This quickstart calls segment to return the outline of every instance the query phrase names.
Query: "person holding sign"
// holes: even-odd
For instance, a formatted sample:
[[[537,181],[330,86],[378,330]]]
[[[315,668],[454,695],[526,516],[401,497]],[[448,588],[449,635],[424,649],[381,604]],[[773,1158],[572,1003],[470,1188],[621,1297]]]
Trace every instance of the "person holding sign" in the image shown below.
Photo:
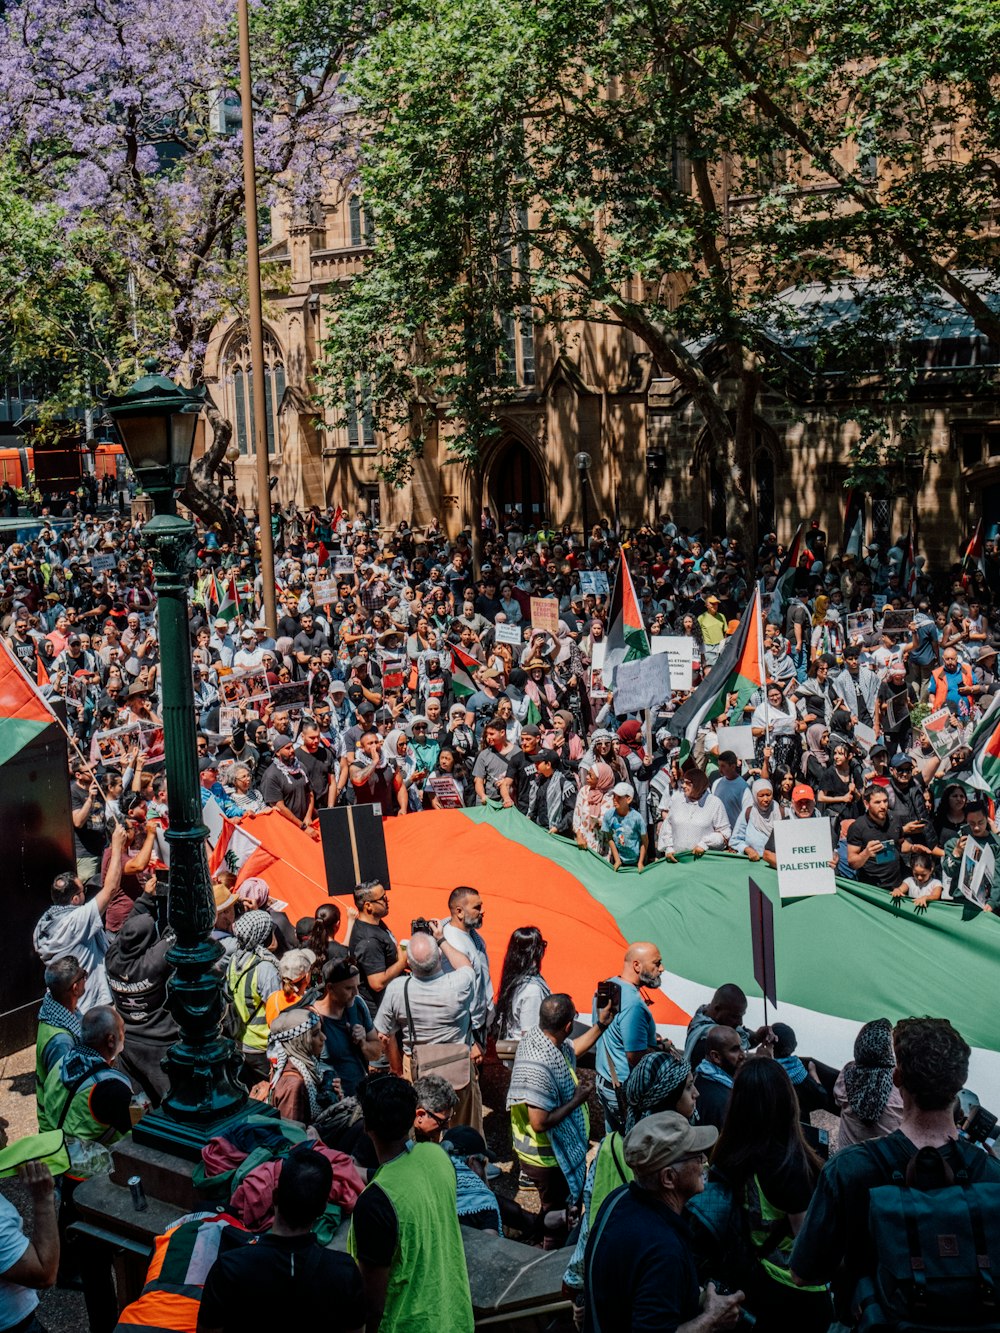
[[[955,899],[962,895],[961,882],[961,873],[966,854],[977,849],[989,850],[995,862],[1000,861],[1000,840],[991,827],[986,807],[981,800],[969,801],[965,808],[965,822],[958,836],[949,840],[946,845],[942,865],[942,877],[949,888],[950,896]],[[1000,877],[994,877],[990,892],[982,905],[984,911],[991,912],[1000,910]]]
[[[815,817],[816,809],[816,800],[813,788],[804,783],[799,783],[792,789],[790,819],[811,819]],[[761,857],[772,869],[777,869],[777,858],[774,828],[772,828]],[[835,871],[838,863],[837,855],[833,855],[828,863]]]

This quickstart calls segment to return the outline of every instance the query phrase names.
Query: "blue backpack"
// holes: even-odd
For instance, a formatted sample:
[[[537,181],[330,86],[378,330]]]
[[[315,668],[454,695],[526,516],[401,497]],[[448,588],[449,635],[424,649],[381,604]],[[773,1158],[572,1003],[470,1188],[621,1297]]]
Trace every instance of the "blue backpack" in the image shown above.
[[[868,1220],[878,1260],[873,1278],[861,1279],[853,1302],[859,1333],[1000,1333],[1000,1183],[970,1178],[979,1150],[967,1145],[955,1145],[962,1164],[955,1170],[938,1148],[922,1148],[902,1167],[895,1151],[882,1139],[864,1144],[889,1183],[871,1189]]]

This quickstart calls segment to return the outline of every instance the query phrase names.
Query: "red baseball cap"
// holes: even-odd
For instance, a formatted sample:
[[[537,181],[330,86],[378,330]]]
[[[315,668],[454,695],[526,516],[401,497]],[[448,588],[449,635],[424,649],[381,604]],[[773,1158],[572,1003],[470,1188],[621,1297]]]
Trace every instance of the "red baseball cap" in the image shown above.
[[[794,787],[791,795],[791,799],[793,804],[803,800],[815,801],[815,794],[813,788],[806,784],[800,783]]]

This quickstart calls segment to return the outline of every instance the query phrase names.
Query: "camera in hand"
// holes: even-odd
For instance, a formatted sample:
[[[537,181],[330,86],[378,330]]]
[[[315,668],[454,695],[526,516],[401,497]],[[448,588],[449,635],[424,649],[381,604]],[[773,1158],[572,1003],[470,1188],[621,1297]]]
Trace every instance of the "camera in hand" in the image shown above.
[[[739,1317],[737,1321],[736,1327],[753,1328],[756,1324],[756,1317],[748,1310],[744,1307],[740,1305],[739,1312]],[[718,1295],[723,1296],[728,1296],[733,1294],[733,1289],[723,1282],[716,1279],[711,1279]]]
[[[621,1007],[621,984],[615,980],[606,980],[598,983],[596,993],[596,1004],[598,1011],[611,1004],[613,1013],[617,1014]]]
[[[419,917],[412,920],[410,928],[411,934],[424,933],[433,936],[435,932],[433,924],[426,918]]]
[[[984,1144],[997,1136],[998,1117],[979,1103],[972,1108],[963,1128],[965,1136],[972,1143]]]

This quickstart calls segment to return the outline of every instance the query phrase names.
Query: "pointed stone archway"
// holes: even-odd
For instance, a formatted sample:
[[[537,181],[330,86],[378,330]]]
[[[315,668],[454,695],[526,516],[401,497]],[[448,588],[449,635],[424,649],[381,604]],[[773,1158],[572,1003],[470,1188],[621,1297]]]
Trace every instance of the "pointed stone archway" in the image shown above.
[[[499,521],[512,512],[516,512],[523,523],[537,525],[546,520],[550,508],[543,473],[531,449],[517,437],[511,436],[501,442],[486,467],[485,502]]]

